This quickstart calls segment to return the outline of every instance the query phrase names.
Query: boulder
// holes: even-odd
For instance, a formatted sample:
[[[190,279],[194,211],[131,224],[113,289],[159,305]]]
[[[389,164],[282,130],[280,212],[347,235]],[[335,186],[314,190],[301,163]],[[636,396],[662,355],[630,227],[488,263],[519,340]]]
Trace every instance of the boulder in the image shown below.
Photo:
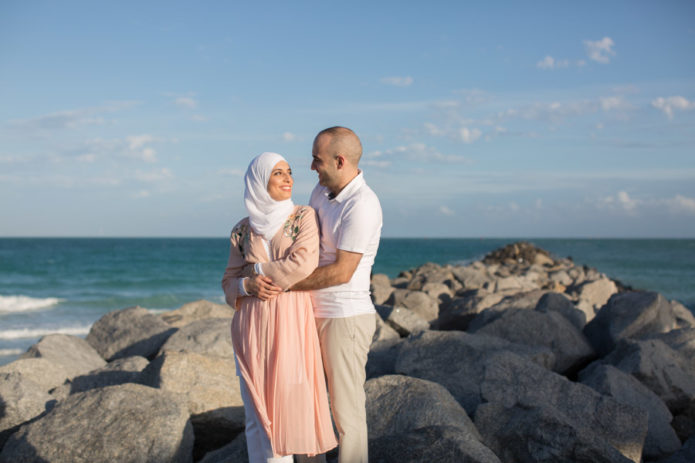
[[[449,463],[499,463],[500,461],[494,453],[469,434],[462,433],[460,428],[449,426],[428,426],[399,434],[382,436],[369,441],[369,453],[370,461],[377,463],[417,463],[426,462]]]
[[[365,385],[367,417],[369,438],[373,439],[382,436],[402,433],[429,426],[440,426],[444,425],[459,428],[461,433],[467,434],[480,441],[480,435],[465,411],[444,387],[439,384],[425,380],[401,375],[388,375],[368,380]]]
[[[92,389],[118,385],[129,383],[139,383],[141,372],[148,366],[149,362],[146,358],[138,356],[134,356],[115,360],[103,367],[93,371],[86,375],[82,375],[74,378],[70,383],[65,385],[69,390],[70,394],[88,391]]]
[[[688,365],[680,355],[657,338],[644,341],[636,341],[626,340],[621,342],[615,350],[600,362],[612,365],[624,372],[632,375],[664,401],[672,413],[688,407],[689,403],[695,400],[695,375],[689,371]]]
[[[485,444],[505,463],[530,462],[618,463],[639,462],[639,445],[635,446],[634,456],[630,458],[624,455],[590,428],[579,425],[561,413],[558,409],[540,404],[532,407],[517,405],[507,407],[500,404],[487,403],[480,406],[475,414],[475,422],[483,435]]]
[[[437,318],[439,310],[437,301],[424,292],[411,290],[395,289],[387,301],[385,305],[390,305],[396,307],[403,307],[415,313],[424,319],[425,321],[430,322]]]
[[[686,441],[679,451],[667,458],[659,461],[658,463],[691,463],[695,461],[695,436]]]
[[[586,282],[580,285],[578,289],[578,299],[585,301],[596,311],[597,311],[606,304],[612,295],[617,293],[618,289],[615,283],[611,280],[605,277],[592,281]]]
[[[426,283],[441,283],[453,288],[454,282],[454,278],[450,267],[443,267],[438,264],[433,263],[426,263],[416,269],[411,280],[410,280],[406,289],[420,291]]]
[[[401,336],[406,336],[412,333],[421,331],[429,328],[429,323],[419,315],[404,307],[396,307],[385,305],[374,306],[380,317]]]
[[[23,424],[43,414],[52,404],[52,397],[44,390],[44,386],[25,377],[20,373],[15,371],[7,373],[0,373],[0,450],[9,437]]]
[[[235,310],[226,304],[220,304],[205,300],[199,300],[185,304],[178,309],[160,314],[160,318],[171,326],[179,328],[193,322],[210,318],[232,318]]]
[[[74,336],[63,334],[51,334],[41,338],[39,342],[31,346],[20,358],[24,359],[31,358],[42,358],[62,367],[65,375],[70,378],[87,373],[95,369],[103,367],[106,363],[96,350],[89,345],[84,339]]]
[[[111,463],[116,461],[188,463],[192,461],[193,434],[186,405],[173,394],[136,384],[127,384],[97,389],[73,395],[60,403],[42,418],[24,426],[11,436],[0,454],[0,463],[34,462],[69,463]]]
[[[675,329],[695,329],[695,317],[691,311],[681,303],[677,301],[673,300],[671,303],[671,309],[673,314],[676,321],[676,325]]]
[[[535,307],[535,310],[543,313],[554,312],[558,313],[564,317],[578,329],[582,330],[586,323],[586,316],[582,311],[577,309],[566,295],[555,292],[549,292],[542,296]]]
[[[545,348],[530,347],[511,343],[502,339],[484,335],[453,331],[440,332],[436,331],[427,331],[408,337],[399,350],[395,368],[396,373],[411,376],[436,382],[444,386],[464,408],[471,415],[482,401],[480,388],[487,359],[497,351],[514,351],[526,356],[546,367],[552,367],[554,360],[553,354]]]
[[[470,322],[474,319],[476,315],[504,299],[504,295],[497,293],[490,294],[486,291],[476,290],[464,294],[459,297],[455,298],[448,304],[443,305],[438,317],[432,324],[432,328],[443,330],[464,330],[468,329]]]
[[[588,322],[584,329],[585,334],[597,352],[601,355],[607,355],[621,339],[639,339],[670,331],[676,327],[676,322],[671,305],[661,294],[653,292],[627,292],[613,295],[608,302],[598,313],[594,319]]]
[[[537,305],[539,301],[548,291],[536,289],[529,291],[525,291],[505,296],[500,301],[489,307],[489,309],[497,311],[503,311],[510,308],[523,309],[534,309]]]
[[[390,339],[376,342],[371,345],[366,365],[366,375],[367,379],[395,373],[395,365],[399,350],[405,339],[400,338]]]
[[[621,403],[582,384],[572,382],[562,376],[544,369],[525,358],[510,352],[497,352],[487,358],[481,366],[480,395],[481,401],[500,405],[505,408],[517,407],[521,410],[547,407],[555,410],[551,415],[559,414],[565,417],[574,429],[589,430],[608,444],[614,447],[632,461],[639,462],[641,457],[643,443],[647,433],[647,413],[640,409]],[[476,412],[476,424],[483,437],[495,434],[480,423]],[[484,439],[491,446],[488,440]]]
[[[42,388],[45,392],[49,392],[53,389],[63,384],[69,377],[64,367],[45,358],[25,358],[16,360],[6,365],[0,366],[0,373],[11,373],[15,372],[21,374],[22,378],[31,380]]]
[[[468,332],[485,334],[502,338],[514,343],[532,346],[546,347],[554,353],[555,357],[554,371],[562,373],[584,365],[594,356],[594,352],[583,334],[563,316],[556,312],[543,313],[539,311],[522,309],[507,309],[497,319],[477,329],[473,329],[474,322]]]
[[[245,433],[241,432],[234,440],[225,446],[205,454],[204,458],[199,463],[235,463],[246,462],[249,460]]]
[[[376,328],[372,340],[372,344],[376,343],[376,342],[394,339],[400,339],[400,336],[397,331],[385,322],[377,312],[375,319],[376,319]]]
[[[477,289],[486,288],[492,285],[493,279],[488,274],[484,266],[469,265],[464,267],[453,267],[451,271],[455,278],[462,284],[463,288],[467,290],[472,289]]]
[[[119,358],[137,355],[151,359],[156,355],[162,345],[176,330],[158,316],[150,313],[147,309],[137,306],[111,312],[103,316],[92,326],[86,339],[99,353],[103,357],[110,361]]]
[[[203,320],[194,321],[180,328],[166,340],[160,349],[160,352],[166,351],[185,352],[193,352],[201,354],[221,357],[230,359],[234,359],[234,353],[231,336],[231,318],[208,318]]]
[[[446,304],[450,302],[454,293],[446,284],[440,283],[427,283],[423,286],[422,291],[426,294],[440,306],[443,304]]]
[[[195,453],[200,456],[229,442],[229,437],[237,434],[245,426],[245,416],[234,361],[228,358],[203,355],[191,352],[164,351],[157,358],[153,360],[143,372],[141,381],[148,386],[157,387],[165,391],[182,396],[189,409],[196,436]]]
[[[566,287],[571,285],[573,283],[573,279],[569,275],[567,271],[563,270],[558,270],[548,273],[548,277],[551,282],[558,283]]]
[[[648,428],[644,446],[644,457],[654,459],[666,456],[678,450],[682,444],[671,425],[672,415],[662,400],[633,377],[610,365],[602,365],[597,363],[581,372],[580,377],[581,383],[587,385],[601,394],[611,397],[617,401],[643,410],[648,413]]]
[[[394,289],[391,285],[390,280],[387,275],[383,274],[374,274],[371,278],[370,289],[371,297],[374,304],[383,304],[391,295]]]
[[[695,372],[695,328],[681,328],[665,333],[650,336],[650,338],[657,339],[663,342],[676,352],[678,352],[688,365],[691,372]]]
[[[529,265],[536,262],[536,258],[537,254],[541,254],[552,260],[552,256],[546,251],[527,242],[516,242],[495,250],[485,256],[483,261],[486,265],[495,264],[525,264]]]

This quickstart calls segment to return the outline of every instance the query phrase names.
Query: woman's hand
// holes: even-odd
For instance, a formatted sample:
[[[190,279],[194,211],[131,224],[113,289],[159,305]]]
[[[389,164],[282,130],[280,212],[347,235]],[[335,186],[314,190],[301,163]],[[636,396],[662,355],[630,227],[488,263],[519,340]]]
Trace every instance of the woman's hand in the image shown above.
[[[244,282],[244,287],[248,293],[264,301],[270,300],[282,292],[282,288],[274,285],[271,279],[262,275],[257,275],[247,278]]]

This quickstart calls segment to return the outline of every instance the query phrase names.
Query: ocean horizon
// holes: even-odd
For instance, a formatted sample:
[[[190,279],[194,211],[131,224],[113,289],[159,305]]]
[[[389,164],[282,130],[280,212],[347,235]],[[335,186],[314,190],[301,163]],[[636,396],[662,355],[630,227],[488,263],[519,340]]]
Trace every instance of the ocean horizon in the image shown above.
[[[53,332],[85,336],[93,322],[112,310],[138,305],[157,313],[177,308],[188,302],[205,299],[224,304],[220,281],[228,257],[228,238],[93,237],[89,238],[74,237],[0,238],[0,365],[15,359],[42,336]],[[571,257],[575,263],[592,267],[634,289],[657,291],[669,299],[678,300],[695,313],[695,238],[491,238],[382,238],[373,271],[393,278],[401,272],[429,262],[441,264],[464,265],[483,258],[487,253],[515,241],[531,242],[558,257]]]

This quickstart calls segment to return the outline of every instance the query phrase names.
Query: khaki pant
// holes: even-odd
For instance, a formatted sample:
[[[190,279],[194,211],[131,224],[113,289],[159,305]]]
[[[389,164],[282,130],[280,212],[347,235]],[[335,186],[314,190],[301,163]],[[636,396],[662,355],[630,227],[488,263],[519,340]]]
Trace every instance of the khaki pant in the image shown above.
[[[317,318],[316,322],[327,381],[331,408],[334,421],[339,434],[339,463],[368,463],[368,440],[364,386],[366,379],[365,367],[369,350],[376,326],[376,321],[374,313],[344,318]]]

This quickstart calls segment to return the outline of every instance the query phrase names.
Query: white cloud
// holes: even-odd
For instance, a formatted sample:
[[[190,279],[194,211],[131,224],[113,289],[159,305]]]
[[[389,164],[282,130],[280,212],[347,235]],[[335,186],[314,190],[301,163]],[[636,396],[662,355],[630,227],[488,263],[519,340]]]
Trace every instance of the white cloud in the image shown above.
[[[557,60],[548,54],[543,60],[537,62],[537,67],[541,69],[550,70],[557,68],[568,68],[570,65],[570,61],[566,59],[561,60]]]
[[[198,114],[194,114],[196,115],[191,116],[191,120],[199,122],[203,122],[208,120],[209,119],[205,116]]]
[[[674,213],[683,213],[688,214],[695,215],[695,198],[691,198],[680,195],[676,195],[675,197],[665,201],[670,211]]]
[[[470,129],[466,127],[459,128],[458,134],[459,138],[465,143],[468,144],[472,143],[481,137],[482,133],[479,129],[476,128]]]
[[[126,141],[128,142],[130,150],[135,150],[141,148],[146,144],[155,141],[155,139],[152,135],[146,134],[142,134],[144,135],[127,136]]]
[[[446,155],[441,153],[435,149],[422,143],[414,143],[406,146],[402,146],[382,151],[375,151],[366,155],[364,161],[366,165],[371,165],[377,167],[385,167],[391,164],[393,159],[403,158],[414,161],[425,162],[458,163],[465,163],[470,161],[461,155]]]
[[[131,136],[126,137],[126,142],[128,143],[129,151],[127,156],[137,158],[149,163],[153,163],[157,161],[156,156],[156,152],[153,148],[144,146],[158,140],[151,135],[147,134]]]
[[[675,110],[683,111],[695,109],[695,101],[690,101],[681,96],[673,96],[669,97],[660,97],[652,101],[652,106],[662,111],[667,115],[669,119],[673,119]]]
[[[162,168],[154,171],[145,172],[138,170],[136,172],[135,177],[140,181],[148,183],[152,183],[161,181],[169,179],[173,177],[171,170],[167,168]]]
[[[631,198],[626,191],[620,191],[617,196],[617,201],[620,206],[625,210],[629,212],[634,211],[638,204],[637,200]]]
[[[190,109],[194,109],[196,108],[198,104],[197,100],[191,97],[177,97],[174,101],[176,105],[182,107]]]
[[[382,84],[390,85],[400,87],[407,87],[413,84],[414,80],[413,78],[409,76],[401,77],[392,77],[385,77],[379,80]]]
[[[626,191],[620,191],[614,196],[609,196],[601,199],[598,203],[598,208],[621,209],[631,215],[635,215],[639,210],[648,208],[662,210],[666,209],[672,214],[680,214],[695,215],[695,199],[678,194],[672,198],[650,198],[638,199],[632,198]]]
[[[101,125],[106,122],[104,118],[101,114],[115,112],[132,107],[138,102],[130,101],[113,101],[100,106],[59,111],[43,115],[28,119],[13,121],[10,126],[31,131],[38,130],[50,130],[73,129],[84,126],[91,125]]]
[[[606,64],[610,62],[611,57],[617,53],[613,49],[615,42],[609,37],[604,37],[603,39],[596,41],[585,40],[584,44],[586,52],[589,58],[597,62]]]
[[[151,195],[150,191],[146,190],[141,190],[131,195],[134,198],[146,198],[151,196]]]
[[[283,140],[287,142],[291,142],[297,140],[297,136],[294,134],[290,132],[284,132],[282,135]]]
[[[446,216],[455,216],[456,214],[455,212],[448,207],[444,205],[441,205],[439,209],[440,213]]]

